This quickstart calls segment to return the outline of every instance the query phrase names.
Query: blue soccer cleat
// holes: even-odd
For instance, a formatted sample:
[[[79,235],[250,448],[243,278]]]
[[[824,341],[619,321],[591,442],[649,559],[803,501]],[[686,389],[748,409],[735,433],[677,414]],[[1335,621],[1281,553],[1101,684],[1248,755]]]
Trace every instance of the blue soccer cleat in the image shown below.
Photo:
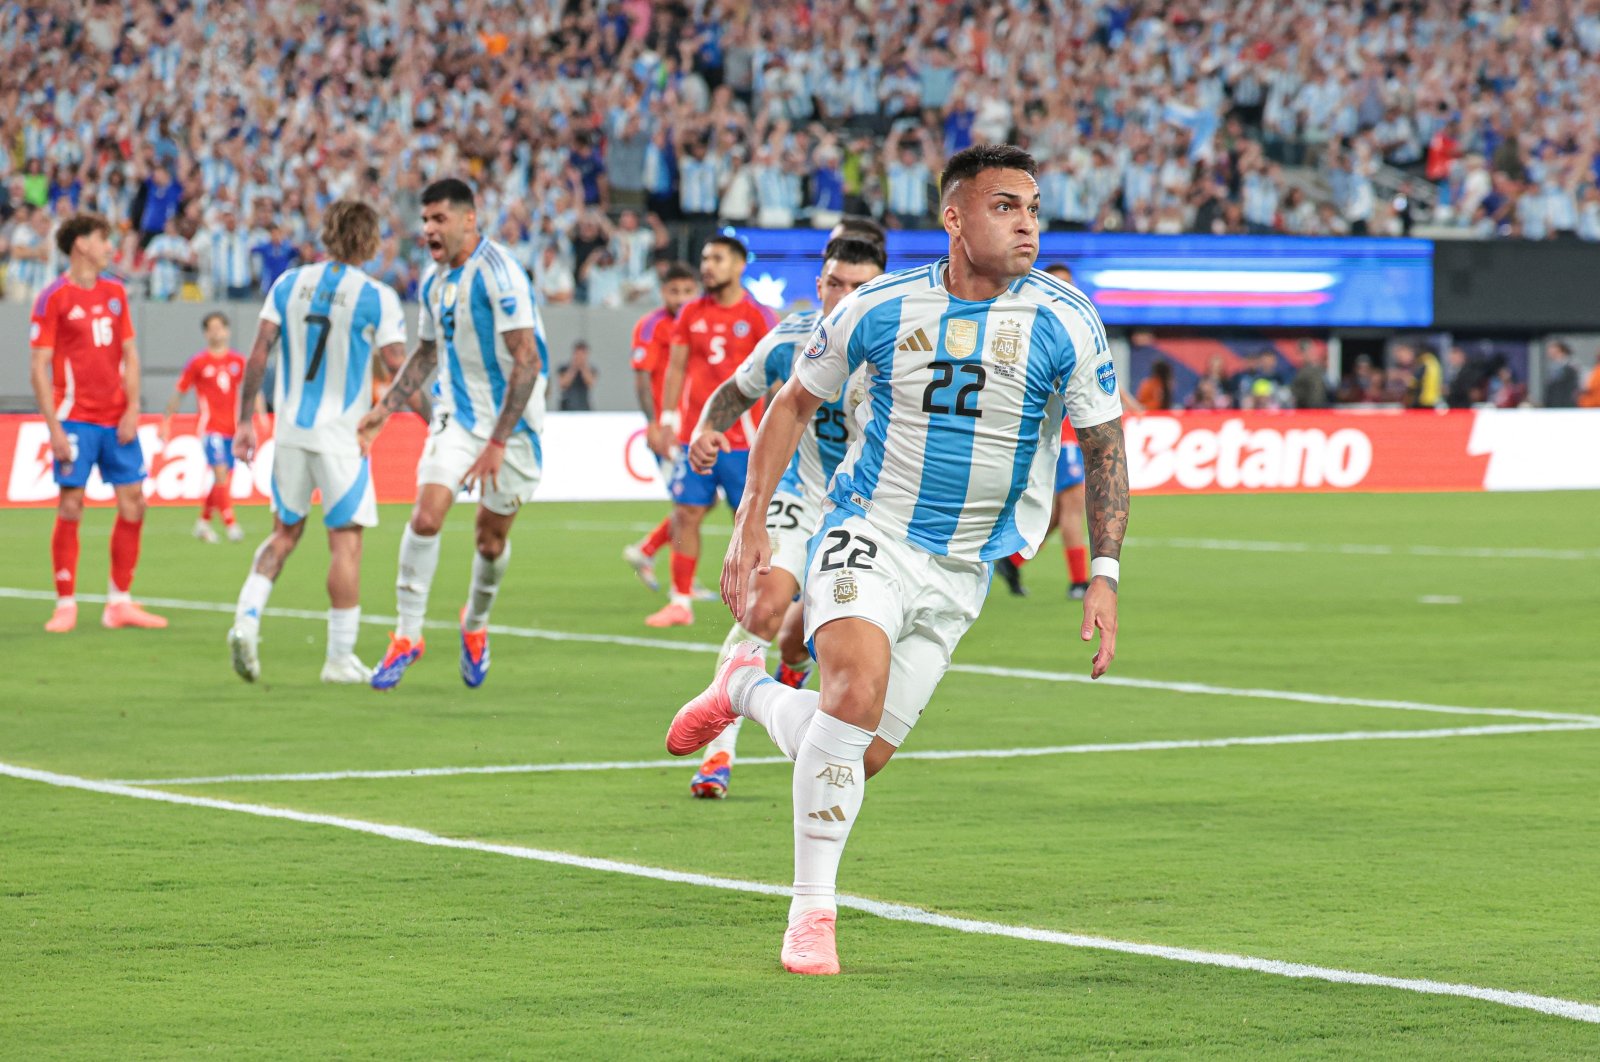
[[[691,793],[694,797],[702,799],[722,799],[726,796],[731,778],[731,755],[726,752],[719,752],[705,760],[691,781]]]
[[[461,628],[460,672],[465,685],[470,688],[476,688],[482,685],[487,675],[490,665],[490,657],[487,627],[469,632],[465,626],[467,607],[463,606],[460,616]]]
[[[425,650],[425,642],[420,638],[415,642],[391,633],[390,645],[381,663],[373,672],[370,683],[373,689],[388,690],[398,685],[407,669],[422,657]]]

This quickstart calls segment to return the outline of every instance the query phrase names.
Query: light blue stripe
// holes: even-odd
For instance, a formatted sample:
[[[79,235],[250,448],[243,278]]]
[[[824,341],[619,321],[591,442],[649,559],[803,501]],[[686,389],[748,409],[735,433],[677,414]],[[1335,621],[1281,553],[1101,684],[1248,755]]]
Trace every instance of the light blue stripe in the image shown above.
[[[1025,541],[1016,524],[1015,507],[1027,486],[1032,465],[1041,443],[1039,432],[1047,401],[1054,389],[1056,358],[1049,356],[1059,349],[1052,341],[1052,333],[1059,332],[1070,353],[1070,339],[1054,316],[1040,308],[1035,314],[1030,336],[1023,406],[1010,488],[1004,506],[989,538],[980,552],[980,559],[988,561],[1011,555],[1023,547]]]
[[[378,288],[369,282],[363,284],[353,316],[349,341],[349,358],[346,368],[343,408],[347,410],[365,395],[370,395],[368,383],[372,350],[369,334],[375,334],[380,322],[382,311]]]
[[[359,473],[349,489],[331,508],[324,507],[324,524],[331,528],[341,528],[350,524],[363,500],[370,480],[370,467],[368,458],[363,457]]]
[[[923,469],[916,502],[907,531],[908,539],[938,555],[946,555],[964,509],[970,480],[976,418],[955,413],[958,393],[975,380],[961,369],[968,365],[981,366],[989,303],[953,302],[941,319],[936,350],[947,352],[948,325],[955,320],[973,321],[978,328],[973,352],[960,360],[953,357],[938,358],[956,367],[949,384],[935,392],[938,404],[948,411],[930,414],[925,443]],[[967,404],[982,410],[983,396],[981,391]]]
[[[1023,283],[1036,287],[1072,307],[1084,321],[1096,338],[1096,354],[1109,350],[1102,326],[1099,323],[1098,315],[1087,298],[1067,287],[1046,274],[1035,273],[1023,278]]]
[[[304,519],[304,514],[294,512],[286,507],[282,500],[275,473],[269,479],[273,501],[278,515],[286,526],[297,524]]]
[[[496,354],[497,335],[495,329],[494,309],[483,272],[479,270],[474,273],[470,291],[469,302],[470,313],[479,351],[490,386],[494,408],[498,413],[503,407],[507,389],[507,381]]]
[[[448,336],[444,335],[446,311],[440,306],[437,325],[444,340],[450,380],[453,410],[457,421],[462,427],[470,431],[476,427],[476,418],[470,395],[466,388],[461,361],[453,339],[458,323],[454,319],[454,311],[450,312],[451,325]],[[455,274],[458,281],[460,273],[459,269]],[[451,280],[447,278],[445,283],[450,284]]]
[[[770,349],[764,364],[764,376],[766,384],[769,388],[775,383],[786,383],[792,372],[795,355],[796,341],[776,342]]]
[[[282,411],[286,403],[292,370],[287,311],[290,296],[298,278],[299,268],[290,271],[278,280],[272,294],[275,308],[280,324],[280,356],[275,388],[274,409]]]
[[[836,475],[830,495],[838,505],[848,507],[855,513],[863,510],[850,498],[854,493],[870,503],[881,474],[893,409],[894,394],[892,376],[894,371],[895,341],[900,326],[903,298],[896,298],[879,304],[865,313],[852,334],[847,349],[851,372],[865,359],[873,365],[869,389],[872,416],[861,441],[861,451],[850,472]]]
[[[315,425],[328,373],[327,345],[332,337],[319,335],[324,345],[324,356],[314,376],[303,381],[301,395],[295,418],[295,425],[308,430]],[[332,300],[346,269],[340,262],[324,263],[322,275],[312,296],[309,312],[327,317],[332,307]],[[307,323],[304,342],[308,365],[316,346],[313,342],[313,326]],[[314,326],[319,329],[331,329],[332,324]]]

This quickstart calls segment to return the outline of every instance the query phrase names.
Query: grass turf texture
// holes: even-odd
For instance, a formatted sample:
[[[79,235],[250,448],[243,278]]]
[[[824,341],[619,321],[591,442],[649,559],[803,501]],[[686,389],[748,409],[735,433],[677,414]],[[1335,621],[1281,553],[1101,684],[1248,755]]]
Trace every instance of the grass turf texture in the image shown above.
[[[1473,1001],[1288,979],[962,934],[844,911],[839,938],[847,976],[831,981],[792,979],[776,965],[785,901],[405,844],[322,827],[61,790],[0,777],[4,854],[0,872],[0,968],[13,974],[0,1015],[0,1043],[15,1057],[200,1053],[450,1055],[821,1057],[1081,1055],[1587,1057],[1600,1041],[1594,1026]],[[1600,1001],[1600,805],[1592,793],[1600,730],[1478,737],[893,764],[874,784],[841,873],[843,890],[973,918]],[[1137,499],[1129,549],[1117,675],[1460,705],[1593,712],[1600,675],[1594,652],[1596,561],[1198,551],[1158,544],[1173,537],[1564,550],[1593,546],[1600,496],[1567,494]],[[0,760],[98,778],[660,758],[665,720],[707,678],[709,657],[660,649],[497,637],[490,682],[476,693],[460,687],[451,630],[429,631],[430,653],[393,694],[320,686],[323,622],[268,617],[260,687],[239,683],[226,664],[227,614],[172,610],[168,632],[103,632],[89,603],[70,638],[43,634],[48,602],[0,600],[8,692],[0,712]],[[688,800],[689,765],[671,770],[204,786],[181,791],[420,827],[440,833],[778,883],[791,873],[787,767],[743,766],[723,805]],[[908,747],[982,748],[1331,731],[1479,726],[1520,721],[951,674]],[[496,623],[687,642],[720,642],[726,614],[707,604],[689,631],[647,632],[639,621],[655,605],[615,555],[660,506],[536,505],[523,513]],[[1015,601],[998,586],[957,662],[1086,673],[1055,540],[1026,572],[1034,596]],[[250,550],[194,543],[188,510],[152,510],[137,590],[145,596],[231,603]],[[0,586],[47,589],[49,513],[8,511],[0,519]],[[367,545],[365,606],[388,613],[402,509],[389,509]],[[273,596],[273,607],[321,609],[325,547],[310,533]],[[431,612],[451,620],[468,581],[469,513],[453,514]],[[87,517],[80,585],[99,590],[111,514]],[[382,653],[382,630],[364,626],[358,652],[370,661]],[[702,579],[710,583],[724,537],[708,536]],[[754,726],[740,742],[750,756],[773,752]],[[254,541],[266,515],[245,510]]]

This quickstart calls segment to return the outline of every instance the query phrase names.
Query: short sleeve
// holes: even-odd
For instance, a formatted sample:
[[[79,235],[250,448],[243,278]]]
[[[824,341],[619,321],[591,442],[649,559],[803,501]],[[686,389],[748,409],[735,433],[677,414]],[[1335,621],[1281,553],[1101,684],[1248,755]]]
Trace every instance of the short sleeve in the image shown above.
[[[130,301],[125,290],[119,287],[117,291],[117,300],[121,306],[118,325],[122,342],[125,343],[134,339],[136,334],[132,319]]]
[[[669,336],[669,345],[689,345],[688,320],[687,322],[688,313],[685,309],[679,313],[673,323]]]
[[[1065,313],[1056,317],[1062,324],[1076,356],[1075,363],[1062,388],[1067,420],[1076,428],[1087,428],[1115,419],[1121,415],[1121,405],[1115,368],[1102,323],[1092,306],[1074,304]]]
[[[191,358],[185,365],[177,381],[176,388],[178,392],[183,393],[190,391],[195,386],[195,371],[198,358]]]
[[[36,300],[30,322],[30,346],[38,348],[53,348],[56,342],[57,314],[56,308],[59,300],[54,297],[54,292],[46,292]]]
[[[766,370],[766,362],[774,344],[768,342],[774,337],[769,336],[763,338],[740,365],[733,375],[736,388],[745,398],[753,401],[759,399],[766,393],[770,386]]]
[[[375,345],[380,348],[405,342],[405,326],[403,310],[398,294],[387,284],[378,283],[380,315],[375,338]]]
[[[654,367],[651,355],[653,345],[651,341],[656,330],[663,328],[663,322],[651,314],[636,323],[633,333],[630,360],[631,367],[636,371],[651,371]],[[650,323],[650,330],[646,330],[646,323]]]
[[[431,273],[423,279],[420,290],[418,320],[418,333],[419,341],[428,342],[435,342],[437,338],[432,297],[432,288],[435,278]]]
[[[496,249],[490,249],[486,255],[480,276],[485,276],[492,307],[495,333],[500,334],[521,330],[535,329],[535,317],[533,293],[527,274]]]
[[[270,288],[259,315],[260,320],[282,327],[283,323],[283,311],[296,276],[293,271],[287,271],[279,276]]]
[[[831,317],[819,319],[799,357],[795,359],[794,374],[810,393],[825,400],[831,400],[839,396],[852,369],[848,349],[863,312],[859,292],[848,297]]]

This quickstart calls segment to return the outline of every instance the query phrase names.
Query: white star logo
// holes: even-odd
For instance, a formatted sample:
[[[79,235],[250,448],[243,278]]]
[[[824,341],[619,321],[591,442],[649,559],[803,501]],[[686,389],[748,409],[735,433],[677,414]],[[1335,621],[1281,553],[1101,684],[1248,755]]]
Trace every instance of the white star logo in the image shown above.
[[[746,280],[746,287],[758,302],[774,309],[781,309],[785,304],[784,292],[787,282],[781,278],[776,278],[767,273],[763,273],[760,278]]]

